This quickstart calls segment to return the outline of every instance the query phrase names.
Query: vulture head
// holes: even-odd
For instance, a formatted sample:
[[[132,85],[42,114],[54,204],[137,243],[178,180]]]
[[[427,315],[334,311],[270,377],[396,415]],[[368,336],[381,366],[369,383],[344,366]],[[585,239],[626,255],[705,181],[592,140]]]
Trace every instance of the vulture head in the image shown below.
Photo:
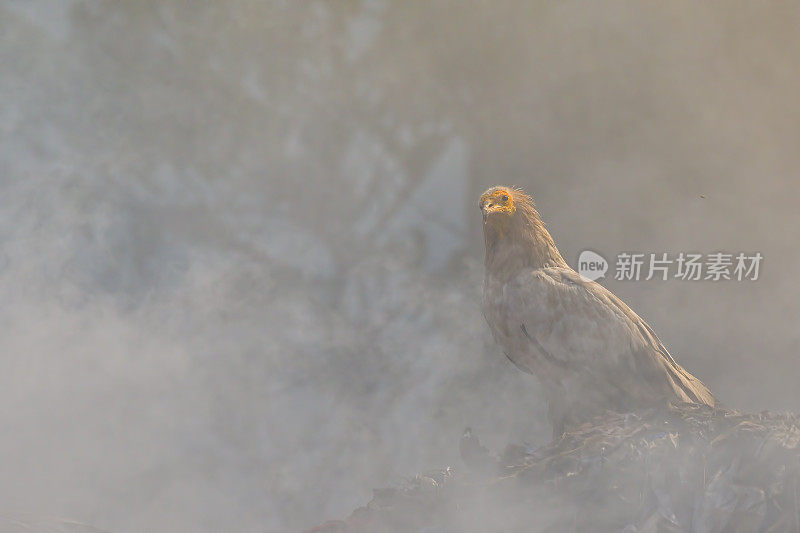
[[[521,189],[515,187],[495,186],[484,192],[480,197],[479,206],[483,215],[487,269],[518,269],[522,267],[566,266],[534,205],[533,199]]]

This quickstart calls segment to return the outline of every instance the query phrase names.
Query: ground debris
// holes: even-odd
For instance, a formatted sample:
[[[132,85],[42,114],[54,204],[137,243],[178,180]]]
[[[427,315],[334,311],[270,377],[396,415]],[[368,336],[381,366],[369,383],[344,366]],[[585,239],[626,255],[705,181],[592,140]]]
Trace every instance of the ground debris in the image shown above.
[[[514,443],[498,456],[485,449],[471,431],[467,431],[459,444],[467,466],[463,470],[448,468],[416,475],[399,486],[375,491],[373,499],[345,520],[326,523],[312,532],[432,532],[525,531],[703,532],[760,531],[797,533],[800,529],[800,417],[791,414],[745,413],[684,403],[667,409],[602,416],[535,450]]]

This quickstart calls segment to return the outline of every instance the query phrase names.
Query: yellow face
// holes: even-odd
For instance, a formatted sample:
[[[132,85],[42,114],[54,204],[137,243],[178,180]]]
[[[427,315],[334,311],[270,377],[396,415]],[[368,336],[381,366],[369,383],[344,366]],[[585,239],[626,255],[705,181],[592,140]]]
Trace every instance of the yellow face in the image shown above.
[[[514,214],[516,210],[511,192],[507,189],[502,187],[495,187],[485,192],[480,199],[479,206],[483,213],[485,219],[492,214],[501,213],[509,216]]]

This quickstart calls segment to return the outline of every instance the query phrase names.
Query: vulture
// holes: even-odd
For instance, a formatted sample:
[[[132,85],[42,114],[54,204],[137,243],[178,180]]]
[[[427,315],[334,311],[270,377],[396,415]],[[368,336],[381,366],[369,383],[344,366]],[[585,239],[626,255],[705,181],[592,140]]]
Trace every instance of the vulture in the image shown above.
[[[548,416],[556,439],[565,431],[608,413],[626,413],[645,408],[685,403],[715,406],[716,399],[704,384],[678,364],[650,326],[620,299],[600,284],[583,278],[565,262],[535,207],[532,198],[519,188],[498,186],[489,189],[480,197],[485,243],[485,272],[482,309],[494,338],[502,347],[505,354],[519,369],[535,375],[541,384],[548,402]]]

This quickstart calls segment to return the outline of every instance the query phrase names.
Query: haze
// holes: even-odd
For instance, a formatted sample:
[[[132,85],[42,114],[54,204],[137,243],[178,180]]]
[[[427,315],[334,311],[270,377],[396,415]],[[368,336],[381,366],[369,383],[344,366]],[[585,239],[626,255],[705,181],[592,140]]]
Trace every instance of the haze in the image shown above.
[[[463,468],[456,444],[463,428],[470,425],[490,448],[513,442],[545,443],[550,434],[537,382],[511,365],[493,342],[479,310],[483,246],[477,198],[489,185],[516,183],[531,193],[565,257],[573,265],[586,248],[612,260],[616,252],[761,252],[765,259],[757,282],[604,281],[653,326],[677,359],[734,409],[800,411],[797,389],[800,330],[799,248],[800,10],[797,5],[736,2],[190,2],[6,1],[0,3],[0,395],[1,511],[67,517],[110,531],[295,531],[347,515],[380,488],[433,467]]]

